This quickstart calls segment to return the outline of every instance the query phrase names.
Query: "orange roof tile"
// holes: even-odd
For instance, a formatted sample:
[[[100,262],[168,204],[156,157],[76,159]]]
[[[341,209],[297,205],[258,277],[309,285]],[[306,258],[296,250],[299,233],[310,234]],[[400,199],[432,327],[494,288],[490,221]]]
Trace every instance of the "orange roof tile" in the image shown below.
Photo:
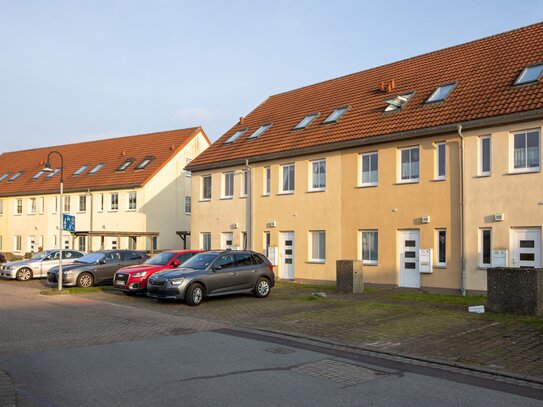
[[[10,196],[43,193],[56,193],[59,187],[60,173],[48,178],[46,173],[36,179],[32,178],[44,167],[49,152],[56,150],[62,154],[64,159],[64,188],[65,192],[143,186],[150,179],[195,136],[200,132],[205,135],[201,127],[184,129],[77,143],[4,153],[0,157],[0,177],[9,172],[10,176],[0,181],[0,196]],[[147,156],[155,157],[145,169],[139,170],[134,169]],[[115,171],[129,158],[136,159],[125,171],[119,172]],[[52,168],[60,168],[60,158],[53,153],[50,164]],[[105,163],[104,167],[92,175],[87,174],[99,163]],[[14,181],[9,181],[12,175],[20,171],[25,172]],[[83,165],[89,165],[80,175],[72,175]]]
[[[192,170],[199,170],[246,158],[265,159],[267,155],[280,156],[285,153],[319,146],[324,149],[338,143],[429,128],[528,111],[543,108],[543,83],[523,86],[511,86],[527,64],[543,63],[543,22],[512,31],[400,61],[272,96],[257,107],[201,154],[187,167]],[[452,82],[458,84],[444,103],[424,104],[437,87]],[[385,101],[403,93],[416,92],[401,111],[385,113]],[[335,124],[321,124],[336,108],[349,105],[349,109]],[[306,129],[293,131],[294,126],[313,111],[321,113]],[[272,126],[256,139],[247,138],[262,125],[271,122]],[[380,83],[396,82],[392,94],[380,91]],[[224,144],[235,132],[244,128],[249,129],[233,143]]]

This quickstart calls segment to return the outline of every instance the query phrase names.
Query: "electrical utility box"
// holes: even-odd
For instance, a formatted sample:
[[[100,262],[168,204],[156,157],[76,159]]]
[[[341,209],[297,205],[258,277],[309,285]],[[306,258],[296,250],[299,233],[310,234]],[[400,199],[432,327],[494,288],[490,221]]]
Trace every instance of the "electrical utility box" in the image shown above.
[[[494,267],[508,267],[508,250],[504,249],[499,249],[495,250],[492,250],[491,261],[491,266]]]
[[[419,272],[422,273],[432,273],[433,269],[432,268],[432,249],[419,249]]]

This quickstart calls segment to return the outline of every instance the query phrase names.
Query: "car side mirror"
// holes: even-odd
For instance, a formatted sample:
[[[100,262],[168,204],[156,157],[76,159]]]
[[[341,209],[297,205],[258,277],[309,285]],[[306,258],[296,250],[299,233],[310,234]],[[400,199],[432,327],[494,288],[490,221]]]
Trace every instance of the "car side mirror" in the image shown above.
[[[222,269],[222,266],[218,265],[212,267],[212,271],[214,271],[214,272]]]
[[[175,267],[179,266],[179,261],[176,259],[172,261],[171,264],[174,268]]]

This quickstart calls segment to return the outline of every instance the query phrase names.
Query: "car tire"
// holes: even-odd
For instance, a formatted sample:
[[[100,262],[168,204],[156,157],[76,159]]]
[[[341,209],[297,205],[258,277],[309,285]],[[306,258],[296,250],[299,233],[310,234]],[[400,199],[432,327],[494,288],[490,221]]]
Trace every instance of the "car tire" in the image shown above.
[[[186,293],[185,298],[186,303],[191,306],[196,306],[200,305],[203,300],[204,294],[204,289],[202,285],[197,283],[195,283],[190,285],[187,289]]]
[[[254,293],[257,298],[264,298],[268,296],[270,292],[271,288],[270,286],[270,282],[267,278],[261,277],[256,281]]]
[[[16,274],[16,279],[19,281],[26,281],[30,280],[33,276],[32,270],[31,269],[27,267],[22,267],[24,268],[19,269]]]
[[[92,286],[94,282],[94,280],[93,276],[89,273],[81,273],[77,278],[77,285],[78,287],[87,288]]]

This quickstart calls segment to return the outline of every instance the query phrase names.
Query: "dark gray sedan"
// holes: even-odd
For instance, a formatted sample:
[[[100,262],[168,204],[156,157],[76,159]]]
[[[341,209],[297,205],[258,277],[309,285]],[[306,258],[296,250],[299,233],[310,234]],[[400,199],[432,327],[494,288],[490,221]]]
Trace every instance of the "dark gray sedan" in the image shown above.
[[[113,277],[116,271],[123,267],[140,264],[147,260],[149,257],[146,253],[132,250],[106,250],[88,254],[78,259],[72,264],[63,266],[63,285],[70,286],[89,287],[95,284],[99,284],[112,283]],[[58,266],[51,269],[47,274],[48,283],[58,283]]]
[[[200,253],[188,260],[179,268],[154,274],[147,281],[147,295],[159,299],[182,299],[189,305],[199,305],[205,296],[215,296],[228,294],[251,293],[260,298],[267,297],[275,281],[272,265],[266,257],[258,253],[250,251],[213,251]]]

